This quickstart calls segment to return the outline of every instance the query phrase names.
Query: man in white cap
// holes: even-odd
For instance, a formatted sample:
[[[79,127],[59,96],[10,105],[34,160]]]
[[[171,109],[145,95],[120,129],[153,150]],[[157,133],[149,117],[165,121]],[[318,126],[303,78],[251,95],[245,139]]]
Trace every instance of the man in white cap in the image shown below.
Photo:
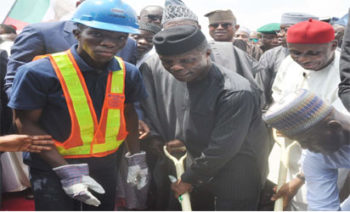
[[[250,33],[251,33],[249,29],[247,27],[241,26],[240,26],[238,30],[236,32],[234,36],[234,40],[233,44],[235,45],[237,43],[236,41],[240,40],[244,41],[245,45],[245,49],[241,49],[245,51],[251,56],[257,60],[260,58],[263,52],[260,47],[256,44],[252,43],[249,41]]]
[[[340,204],[339,195],[339,189],[337,185],[338,177],[338,169],[343,168],[350,169],[350,120],[349,116],[341,112],[308,90],[298,90],[285,96],[271,106],[264,116],[265,122],[278,130],[284,135],[292,139],[297,140],[302,147],[307,149],[304,153],[304,158],[302,168],[306,180],[307,192],[308,210],[334,211],[341,210],[350,210],[350,196]]]

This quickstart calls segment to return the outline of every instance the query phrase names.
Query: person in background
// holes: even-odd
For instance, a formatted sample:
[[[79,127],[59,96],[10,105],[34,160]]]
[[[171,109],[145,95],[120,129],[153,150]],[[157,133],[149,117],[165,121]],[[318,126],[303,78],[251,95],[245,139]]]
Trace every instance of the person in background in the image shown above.
[[[11,110],[7,107],[8,99],[5,92],[4,87],[4,79],[7,71],[8,55],[6,51],[7,50],[1,50],[0,48],[0,135],[9,134],[12,123],[12,118],[11,114],[12,114]]]
[[[223,42],[233,42],[235,34],[235,32],[241,27],[237,24],[236,19],[231,10],[214,10],[204,15],[209,19],[209,33],[212,38],[216,41]]]
[[[350,195],[341,203],[339,199],[338,174],[338,169],[342,168],[350,170],[350,139],[350,116],[341,112],[312,92],[302,89],[288,94],[273,104],[265,114],[264,119],[266,123],[280,131],[284,135],[294,140],[298,141],[302,148],[308,149],[303,153],[303,158],[302,168],[306,182],[308,207],[307,210],[329,211],[350,210]]]
[[[161,27],[162,17],[163,13],[163,9],[161,6],[155,5],[151,5],[144,7],[140,12],[139,21],[145,23],[152,23]]]
[[[286,35],[289,27],[295,24],[300,22],[305,21],[311,18],[315,20],[319,19],[316,16],[304,13],[293,12],[290,12],[282,14],[281,19],[280,26],[280,30],[278,34],[279,42],[282,44],[265,52],[261,57],[259,61],[260,65],[264,67],[263,71],[257,73],[256,78],[257,82],[260,86],[264,88],[265,95],[266,101],[264,107],[264,111],[269,107],[273,100],[272,97],[272,86],[281,63],[289,54],[287,47],[286,39]]]
[[[344,35],[345,29],[346,28],[342,25],[338,24],[334,24],[331,26],[333,26],[335,33],[335,38],[338,42],[338,48],[341,48]]]
[[[125,46],[129,33],[138,33],[137,14],[128,4],[118,0],[86,0],[77,9],[72,19],[77,27],[72,31],[78,42],[66,51],[47,55],[20,67],[15,78],[9,105],[14,111],[14,118],[19,132],[31,135],[36,134],[48,134],[52,136],[56,144],[51,150],[38,154],[32,154],[24,160],[30,166],[31,182],[34,194],[36,210],[113,210],[115,205],[115,197],[117,174],[117,150],[125,139],[128,149],[126,156],[128,164],[128,182],[141,190],[147,184],[148,170],[145,161],[145,153],[140,151],[138,136],[138,118],[134,108],[133,103],[147,96],[140,73],[135,66],[115,57],[116,53]],[[121,10],[111,10],[117,7]]]
[[[0,24],[0,35],[6,34],[10,34],[15,37],[12,37],[12,40],[14,40],[16,36],[14,36],[18,33],[16,33],[16,29],[15,26],[11,25],[4,24]]]
[[[259,34],[257,31],[251,31],[250,35],[249,36],[249,40],[251,43],[259,45],[260,41]]]
[[[26,135],[12,134],[10,135],[0,136],[0,157],[3,152],[18,152],[23,151],[28,152],[39,153],[43,151],[47,151],[51,150],[51,145],[55,143],[54,142],[49,135],[44,135],[32,136]],[[3,173],[2,167],[1,160],[0,163],[0,208],[2,204],[2,171]]]
[[[215,40],[213,41],[222,42],[232,42],[234,46],[235,46],[247,53],[254,58],[257,59],[261,56],[261,51],[257,45],[250,44],[248,41],[249,33],[247,35],[247,30],[245,27],[238,35],[238,39],[236,39],[236,34],[239,30],[240,26],[237,23],[236,17],[234,15],[231,10],[215,10],[205,14],[209,21],[209,32],[210,36]]]
[[[51,150],[51,146],[55,142],[52,140],[50,135],[40,135],[34,136],[15,134],[11,134],[13,135],[8,135],[0,136],[0,152],[13,152],[24,151],[28,152],[39,153],[42,151],[47,151]]]
[[[156,52],[150,50],[154,49],[153,48],[153,42],[152,40],[154,35],[160,31],[161,31],[161,28],[157,25],[150,23],[139,22],[139,26],[140,34],[132,34],[131,36],[137,43],[137,58],[136,67],[140,68],[141,64],[152,54]]]
[[[343,42],[341,51],[340,66],[340,70],[341,82],[339,85],[339,94],[338,94],[348,111],[350,111],[350,15],[349,15],[348,22],[345,30],[345,34],[343,38]],[[350,8],[349,10],[349,14],[350,14]]]
[[[255,44],[251,42],[249,42],[250,31],[248,28],[240,26],[238,30],[236,31],[233,43],[234,45],[240,40],[244,41],[246,45],[245,51],[251,56],[257,60],[259,60],[259,59],[263,52],[262,51],[257,44]]]
[[[257,29],[258,33],[259,31],[260,43],[260,47],[264,53],[265,52],[268,50],[278,46],[281,45],[278,41],[278,37],[277,35],[279,32],[280,28],[280,24],[278,23],[271,23],[262,26]]]
[[[240,26],[238,30],[235,32],[234,39],[240,39],[246,42],[248,42],[249,41],[250,31],[249,29],[243,26]]]
[[[17,36],[16,29],[13,25],[0,24],[0,49],[6,50],[8,55],[11,55],[11,53],[10,51],[14,41]]]
[[[247,44],[242,40],[236,40],[234,39],[235,33],[239,28],[240,27],[237,23],[236,21],[236,17],[234,15],[231,10],[215,10],[203,15],[208,18],[209,22],[209,27],[208,25],[210,37],[211,36],[216,42],[233,42],[233,46],[234,45],[244,51],[247,51]]]
[[[0,136],[0,158],[3,151],[4,152],[10,152],[25,151],[38,152],[51,149],[49,145],[53,144],[53,141],[51,140],[51,136],[44,135],[42,136],[17,135],[13,134],[7,136],[9,124],[13,121],[8,119],[7,113],[12,111],[8,111],[4,108],[6,108],[7,98],[2,86],[0,87],[1,100],[0,105],[1,105],[0,110],[0,134],[6,136]],[[1,83],[3,86],[3,79],[5,75],[6,71],[7,59],[7,54],[5,50],[0,50],[0,69]],[[0,205],[1,207],[2,187],[2,172],[3,172],[1,159],[0,162]]]

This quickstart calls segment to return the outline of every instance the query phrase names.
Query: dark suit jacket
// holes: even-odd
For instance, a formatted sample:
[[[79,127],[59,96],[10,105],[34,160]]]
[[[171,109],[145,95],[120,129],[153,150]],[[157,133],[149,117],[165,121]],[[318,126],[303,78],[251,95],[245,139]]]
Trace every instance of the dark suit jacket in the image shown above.
[[[6,74],[8,60],[8,56],[6,51],[4,50],[0,50],[0,135],[2,135],[6,134],[10,131],[12,120],[11,113],[12,113],[10,109],[7,106],[8,99],[4,89],[4,78]]]
[[[0,78],[1,80],[0,80],[1,84],[0,89],[0,97],[1,101],[0,103],[1,107],[0,109],[1,117],[4,117],[2,116],[3,112],[3,106],[2,108],[3,103],[2,96],[6,97],[6,95],[1,95],[4,94],[3,89],[3,80],[6,73],[6,68],[8,59],[7,52],[4,50],[0,50]],[[0,161],[0,181],[1,183],[2,181],[2,172],[1,159]],[[1,119],[0,124],[0,131],[2,128],[2,126],[3,124]],[[0,194],[2,194],[2,187],[0,182],[0,185]],[[0,196],[0,205],[2,204],[2,200],[1,195]],[[0,159],[1,157],[2,151],[1,153],[0,151]]]
[[[11,56],[10,56],[7,68],[7,73],[5,79],[5,90],[8,96],[10,96],[13,80],[18,67],[31,61],[36,56],[63,51],[68,49],[77,42],[72,32],[75,27],[74,23],[70,21],[63,21],[59,22],[53,22],[39,23],[26,26],[23,30],[17,37],[11,50]],[[136,43],[134,39],[129,38],[126,45],[117,55],[123,58],[124,60],[134,64],[136,63]]]
[[[341,82],[339,86],[339,95],[344,105],[347,109],[349,112],[350,110],[350,16],[349,16],[349,20],[347,26],[345,30],[345,34],[343,38],[342,48],[340,62],[340,70]],[[350,14],[350,8],[349,10],[349,14]]]

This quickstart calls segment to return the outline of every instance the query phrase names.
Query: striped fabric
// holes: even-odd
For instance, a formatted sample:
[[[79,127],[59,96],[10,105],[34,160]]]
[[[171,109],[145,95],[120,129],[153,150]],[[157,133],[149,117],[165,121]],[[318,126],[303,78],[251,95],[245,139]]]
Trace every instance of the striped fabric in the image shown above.
[[[301,89],[284,97],[281,101],[274,104],[266,113],[263,117],[264,121],[272,127],[280,131],[287,136],[293,136],[306,130],[310,128],[322,120],[332,111],[333,107],[326,103],[321,99],[314,94],[304,89]]]

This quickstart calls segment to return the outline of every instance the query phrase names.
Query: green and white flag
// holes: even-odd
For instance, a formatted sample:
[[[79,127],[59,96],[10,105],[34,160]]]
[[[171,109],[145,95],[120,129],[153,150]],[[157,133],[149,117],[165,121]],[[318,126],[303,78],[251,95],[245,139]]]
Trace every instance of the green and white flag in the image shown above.
[[[7,16],[2,23],[16,26],[17,30],[22,30],[23,27],[29,24],[36,23],[43,21],[52,20],[54,19],[55,15],[53,8],[54,0],[16,0],[12,6]]]

